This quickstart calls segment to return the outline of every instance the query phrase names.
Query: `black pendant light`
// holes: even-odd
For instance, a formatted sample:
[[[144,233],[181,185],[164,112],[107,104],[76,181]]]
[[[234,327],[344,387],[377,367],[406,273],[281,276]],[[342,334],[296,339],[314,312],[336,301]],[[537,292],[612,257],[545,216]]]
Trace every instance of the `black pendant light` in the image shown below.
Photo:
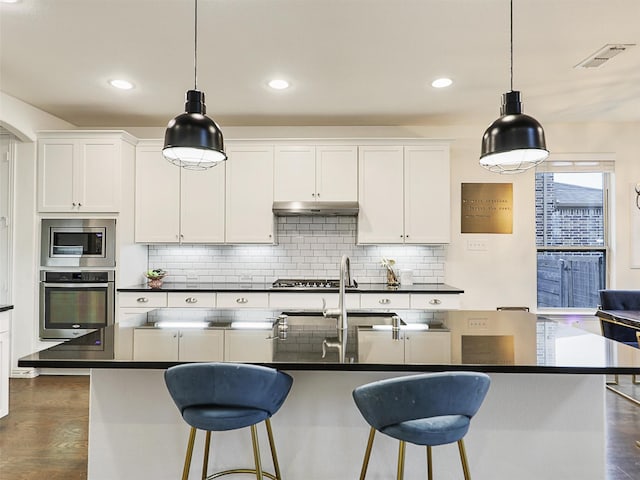
[[[511,90],[503,95],[500,117],[488,127],[483,136],[480,160],[480,165],[490,171],[505,174],[521,173],[535,166],[548,157],[549,153],[546,147],[545,135],[542,127],[539,122],[532,117],[522,113],[522,105],[519,91],[513,91],[513,0],[510,0],[510,64]]]
[[[170,121],[167,126],[163,151],[163,156],[170,162],[185,169],[202,170],[210,168],[227,159],[224,149],[223,136],[219,126],[210,118],[206,116],[205,96],[203,92],[197,90],[197,16],[198,0],[195,1],[194,55],[194,90],[188,90],[186,94],[185,113],[179,115]]]

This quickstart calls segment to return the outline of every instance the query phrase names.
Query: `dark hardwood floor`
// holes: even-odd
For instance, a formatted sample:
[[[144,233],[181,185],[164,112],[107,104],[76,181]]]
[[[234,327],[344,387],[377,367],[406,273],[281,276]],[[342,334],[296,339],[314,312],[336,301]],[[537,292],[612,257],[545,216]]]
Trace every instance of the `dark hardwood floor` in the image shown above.
[[[10,379],[10,415],[0,420],[0,480],[83,480],[87,478],[87,437],[89,390],[89,378],[85,376],[42,376],[32,379]],[[607,416],[607,476],[605,480],[640,480],[640,451],[635,442],[640,439],[640,407],[608,390],[606,394]],[[632,385],[630,376],[621,376],[619,389],[640,399],[640,385]]]

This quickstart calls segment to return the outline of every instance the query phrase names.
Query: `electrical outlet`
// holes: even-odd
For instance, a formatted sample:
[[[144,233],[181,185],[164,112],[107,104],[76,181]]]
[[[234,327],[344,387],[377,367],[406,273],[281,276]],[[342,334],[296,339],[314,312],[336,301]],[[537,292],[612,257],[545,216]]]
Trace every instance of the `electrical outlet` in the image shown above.
[[[475,240],[468,240],[467,243],[467,250],[472,251],[488,251],[488,242],[485,240],[481,239],[477,239]]]
[[[194,271],[188,271],[186,275],[187,282],[188,281],[197,281],[199,277],[198,278],[198,274]]]
[[[468,328],[471,329],[486,329],[488,325],[487,322],[487,318],[469,318],[468,321]]]

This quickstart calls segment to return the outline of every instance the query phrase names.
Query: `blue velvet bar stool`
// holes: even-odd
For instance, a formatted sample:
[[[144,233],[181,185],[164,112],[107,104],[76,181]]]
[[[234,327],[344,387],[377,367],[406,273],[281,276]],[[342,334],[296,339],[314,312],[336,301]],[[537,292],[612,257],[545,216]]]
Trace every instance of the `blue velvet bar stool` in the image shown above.
[[[400,441],[397,471],[397,479],[402,480],[404,475],[404,462],[406,442],[426,446],[428,479],[432,480],[432,446],[442,445],[457,442],[465,480],[470,480],[470,475],[463,440],[469,429],[471,419],[478,411],[490,386],[490,377],[484,373],[466,372],[440,372],[387,379],[360,386],[353,391],[353,397],[358,408],[371,428],[361,471],[360,480],[365,479],[375,434],[378,431]]]
[[[255,474],[257,479],[261,480],[264,476],[276,480],[281,480],[281,476],[273,436],[270,419],[280,408],[286,399],[293,383],[292,376],[271,368],[247,364],[225,363],[193,363],[175,366],[165,370],[165,381],[170,394],[177,406],[185,422],[191,426],[182,479],[188,479],[195,438],[197,429],[206,431],[202,479],[209,479],[231,474]],[[222,471],[211,475],[207,475],[211,435],[212,431],[218,432],[238,429],[251,426],[251,433],[255,467],[251,469],[245,468]],[[275,474],[262,471],[256,424],[265,421]]]

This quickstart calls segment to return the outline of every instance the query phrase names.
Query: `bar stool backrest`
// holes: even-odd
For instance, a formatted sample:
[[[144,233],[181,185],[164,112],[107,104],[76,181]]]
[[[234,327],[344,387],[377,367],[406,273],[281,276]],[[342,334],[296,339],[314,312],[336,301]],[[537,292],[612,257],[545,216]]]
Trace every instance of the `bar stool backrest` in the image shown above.
[[[182,414],[187,407],[202,406],[229,406],[264,410],[271,416],[277,412],[287,397],[293,381],[292,377],[275,369],[255,365],[245,364],[210,362],[212,363],[200,363],[184,364],[169,368],[165,372],[165,380],[170,394]]]
[[[353,397],[364,418],[370,425],[378,430],[407,421],[447,415],[463,415],[471,418],[477,413],[489,389],[490,377],[484,373],[474,372],[439,372],[387,379],[360,386],[354,390]]]

